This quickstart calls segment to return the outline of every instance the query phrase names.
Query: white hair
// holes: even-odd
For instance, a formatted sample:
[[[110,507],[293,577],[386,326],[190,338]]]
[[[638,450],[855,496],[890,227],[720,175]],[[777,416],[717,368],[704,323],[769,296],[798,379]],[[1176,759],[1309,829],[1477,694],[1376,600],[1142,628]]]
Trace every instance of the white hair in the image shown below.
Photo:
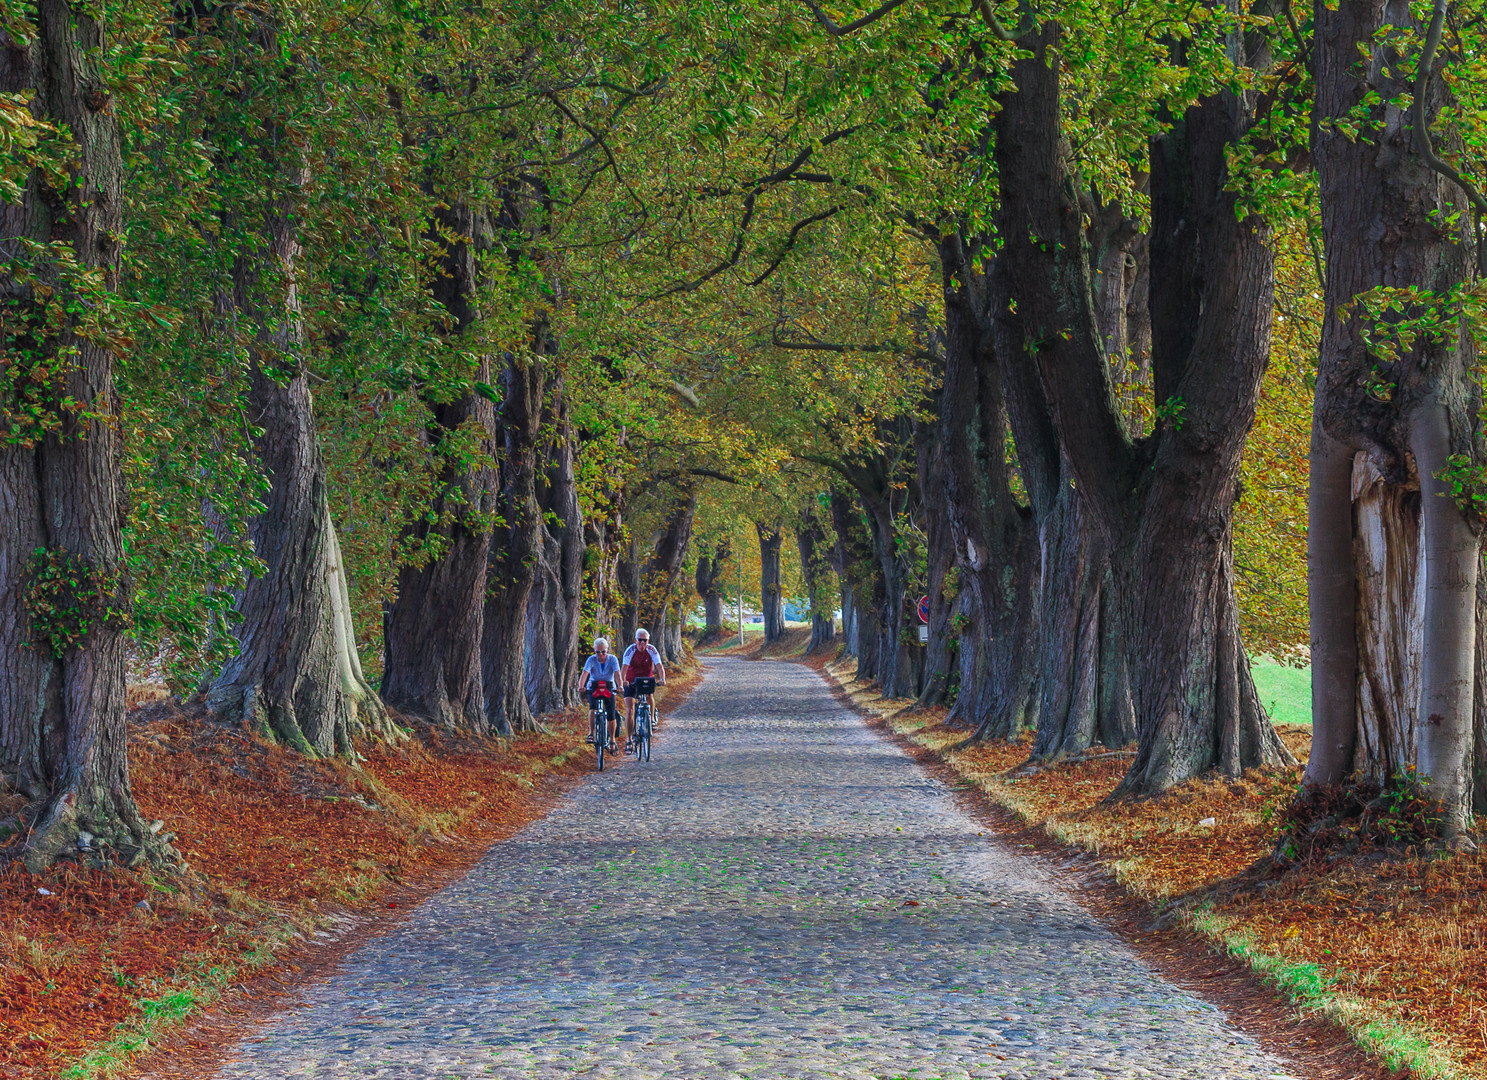
[[[636,641],[640,640],[642,636],[649,638],[649,632],[644,628],[637,628],[635,635]]]
[[[596,651],[601,646],[608,648],[609,643],[606,638],[602,637],[594,639],[593,647]]]

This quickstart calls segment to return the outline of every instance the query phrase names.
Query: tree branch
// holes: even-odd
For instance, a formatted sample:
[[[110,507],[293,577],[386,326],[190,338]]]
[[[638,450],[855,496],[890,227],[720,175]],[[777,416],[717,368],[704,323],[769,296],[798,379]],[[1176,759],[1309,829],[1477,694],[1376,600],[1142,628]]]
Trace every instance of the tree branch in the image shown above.
[[[1448,0],[1435,0],[1432,17],[1418,68],[1413,94],[1414,139],[1417,151],[1432,169],[1458,186],[1479,214],[1487,215],[1487,201],[1471,182],[1435,154],[1428,128],[1426,99],[1433,70],[1435,55],[1439,47],[1447,14]],[[1479,273],[1487,275],[1487,247],[1478,236],[1473,235],[1477,248]]]
[[[853,32],[879,20],[907,2],[907,0],[890,0],[879,8],[843,26],[838,26],[814,0],[804,0],[805,4],[812,11],[820,25],[833,37],[840,37]]]

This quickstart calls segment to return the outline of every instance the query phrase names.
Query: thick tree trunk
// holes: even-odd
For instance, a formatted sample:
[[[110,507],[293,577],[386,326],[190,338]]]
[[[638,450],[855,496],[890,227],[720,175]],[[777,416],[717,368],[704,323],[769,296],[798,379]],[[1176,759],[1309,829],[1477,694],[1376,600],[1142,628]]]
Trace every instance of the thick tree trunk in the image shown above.
[[[663,655],[667,665],[680,665],[685,661],[684,644],[684,628],[686,616],[685,603],[678,599],[673,601],[666,625],[666,647]]]
[[[953,600],[946,596],[946,579],[956,562],[956,545],[944,503],[946,484],[947,456],[943,443],[944,424],[938,422],[916,423],[918,500],[927,549],[925,590],[929,601],[926,646],[914,650],[923,663],[918,682],[918,707],[926,708],[944,704],[955,663],[956,636],[950,622]],[[916,609],[911,620],[917,631],[920,624]],[[910,606],[915,606],[915,598],[909,597]]]
[[[544,533],[542,509],[536,497],[539,440],[546,374],[545,363],[551,345],[545,323],[534,326],[531,355],[509,357],[501,379],[502,398],[499,415],[499,483],[495,508],[499,523],[492,536],[486,585],[481,654],[486,717],[491,732],[503,737],[539,729],[528,702],[525,684],[525,640],[527,604],[534,582]]]
[[[839,491],[833,491],[830,496],[830,505],[835,536],[833,558],[840,589],[843,629],[844,655],[854,657],[860,653],[860,624],[858,598],[861,556],[858,539],[862,529],[856,517],[856,510],[850,498]]]
[[[250,536],[266,572],[248,580],[238,598],[237,654],[224,665],[207,696],[212,711],[311,756],[351,755],[353,737],[369,730],[394,738],[400,733],[389,723],[385,709],[361,678],[348,619],[342,620],[342,566],[328,504],[326,477],[304,359],[304,329],[297,279],[301,190],[309,178],[291,149],[264,145],[259,149],[278,165],[265,184],[263,229],[234,260],[231,290],[220,295],[223,326],[246,324],[257,328],[250,349],[249,402],[259,434],[254,443],[270,486],[264,512],[250,524]],[[264,50],[275,48],[271,31]]]
[[[877,632],[878,680],[883,696],[891,698],[916,696],[911,663],[903,638],[907,630],[905,587],[906,569],[895,543],[893,493],[885,486],[880,498],[867,500],[869,534],[878,571],[877,585],[881,592]]]
[[[617,581],[619,597],[619,611],[620,645],[626,646],[635,640],[635,633],[641,625],[640,618],[641,576],[642,566],[638,540],[631,534],[627,545],[622,548],[617,565]]]
[[[1231,554],[1232,518],[1241,448],[1253,417],[1267,349],[1274,278],[1266,225],[1255,217],[1236,217],[1236,195],[1227,190],[1227,151],[1251,122],[1245,102],[1225,92],[1198,102],[1153,149],[1152,299],[1154,376],[1158,399],[1170,413],[1140,449],[1132,445],[1113,398],[1108,365],[1094,314],[1077,173],[1061,131],[1059,73],[1048,57],[1059,31],[1052,21],[1026,40],[1034,55],[1013,66],[1017,92],[1005,95],[996,122],[1005,245],[999,259],[1018,307],[1074,478],[1111,543],[1127,641],[1140,662],[1132,672],[1132,693],[1140,739],[1137,758],[1120,790],[1127,794],[1155,793],[1216,766],[1229,774],[1290,759],[1259,704],[1238,637]]]
[[[54,191],[47,176],[30,174],[21,203],[0,208],[0,243],[7,260],[30,261],[31,279],[48,285],[45,293],[14,277],[0,274],[0,295],[7,307],[6,371],[0,372],[0,501],[8,519],[0,528],[0,576],[31,584],[32,605],[10,588],[0,598],[0,643],[30,642],[33,663],[9,655],[0,665],[0,745],[32,802],[22,814],[31,825],[22,860],[35,873],[62,858],[105,846],[127,862],[175,863],[179,855],[152,836],[136,808],[130,785],[125,726],[125,630],[129,600],[122,539],[121,443],[112,351],[93,336],[77,333],[72,313],[99,301],[79,294],[75,272],[28,252],[19,239],[66,246],[84,271],[95,271],[107,295],[115,292],[123,224],[123,173],[117,115],[97,63],[110,47],[95,13],[59,0],[39,0],[33,36],[25,47],[12,40],[1,41],[0,84],[10,93],[34,89],[37,116],[66,130],[74,142],[69,185]],[[34,409],[49,421],[44,432],[27,427]],[[49,380],[44,373],[58,355],[68,359]],[[80,413],[61,404],[69,399],[87,407]],[[87,583],[79,592],[68,581]]]
[[[611,644],[623,639],[614,637],[619,630],[619,574],[622,494],[616,493],[611,496],[606,517],[585,519],[583,532],[582,583],[583,605],[592,604],[593,625],[579,630],[579,644],[581,655],[586,654],[593,636],[604,636],[611,639]]]
[[[540,478],[537,498],[544,515],[537,575],[527,603],[525,643],[525,681],[529,706],[536,715],[557,712],[578,702],[578,670],[581,664],[580,635],[584,549],[583,521],[578,503],[574,465],[573,434],[560,382],[546,419],[554,434],[547,451],[547,465]]]
[[[266,568],[262,576],[248,579],[239,600],[238,653],[225,664],[207,696],[213,712],[244,724],[311,757],[351,753],[354,707],[343,688],[335,606],[340,602],[332,572],[334,539],[328,511],[324,464],[319,451],[306,372],[298,371],[285,385],[265,372],[258,363],[250,375],[250,404],[262,434],[255,445],[270,482],[265,511],[249,525],[255,551]],[[264,326],[298,325],[292,309]],[[294,348],[297,343],[276,342],[277,349]]]
[[[808,651],[812,651],[834,639],[835,631],[831,600],[827,584],[830,572],[827,539],[823,523],[814,511],[808,510],[796,530],[797,544],[809,599],[812,628]]]
[[[482,462],[465,466],[471,429],[479,433],[475,453],[488,456],[494,452],[495,411],[489,400],[472,390],[450,403],[432,406],[434,425],[425,433],[435,454],[445,445],[463,448],[447,455],[439,490],[427,515],[410,527],[405,543],[430,546],[438,553],[423,563],[404,566],[399,573],[397,594],[384,619],[385,661],[381,692],[389,706],[453,730],[482,734],[487,730],[481,663],[486,572],[491,540],[488,521],[494,505],[495,471]],[[481,288],[478,254],[493,242],[490,219],[461,201],[437,212],[429,236],[445,250],[431,289],[452,319],[457,337],[473,334],[477,320],[475,300]],[[475,383],[488,383],[493,379],[488,357],[482,357],[472,378]]]
[[[1036,722],[1038,711],[1037,643],[1039,562],[1037,534],[1029,513],[1014,498],[1006,449],[1009,420],[1003,373],[987,317],[989,283],[969,253],[981,245],[954,234],[941,245],[946,317],[946,364],[941,396],[944,503],[974,641],[971,657],[963,664],[959,711],[975,728],[975,738],[1014,738]],[[968,651],[965,635],[961,643],[962,656]]]
[[[1448,835],[1464,826],[1471,813],[1478,668],[1478,528],[1446,494],[1439,475],[1453,455],[1473,455],[1480,391],[1472,372],[1472,350],[1459,334],[1445,341],[1428,334],[1406,343],[1392,365],[1370,350],[1365,334],[1389,335],[1388,318],[1371,328],[1358,298],[1376,288],[1412,289],[1440,295],[1471,279],[1471,219],[1461,193],[1428,166],[1429,135],[1417,130],[1413,99],[1419,99],[1424,130],[1450,97],[1421,54],[1426,88],[1404,81],[1390,56],[1401,33],[1430,37],[1410,6],[1394,0],[1354,0],[1332,7],[1319,3],[1315,9],[1318,135],[1315,139],[1326,255],[1326,306],[1315,400],[1309,565],[1313,647],[1314,750],[1305,778],[1309,785],[1336,784],[1355,774],[1385,780],[1413,764],[1443,806]],[[1331,120],[1368,113],[1367,137],[1350,137]],[[1337,559],[1351,543],[1357,555],[1342,572]]]
[[[689,485],[678,490],[664,526],[653,538],[651,556],[644,565],[639,588],[638,626],[643,626],[650,632],[653,645],[660,651],[666,649],[668,618],[675,596],[676,588],[690,544],[697,503],[697,490]],[[629,639],[633,641],[633,630]]]
[[[66,719],[61,694],[63,675],[61,659],[46,647],[34,644],[38,633],[22,599],[35,572],[35,552],[46,547],[46,530],[40,502],[38,449],[0,440],[0,768],[10,789],[37,803],[47,799],[65,753]],[[13,284],[0,278],[3,298],[10,302],[17,294]],[[8,412],[14,403],[8,400],[2,404]],[[15,235],[9,226],[6,238]]]
[[[730,555],[730,544],[725,540],[717,544],[711,555],[704,554],[699,557],[695,574],[695,586],[698,594],[703,598],[705,614],[704,640],[711,641],[722,635],[724,597],[722,593],[724,566]]]
[[[780,526],[755,522],[761,557],[761,602],[765,645],[778,639],[784,632],[783,600],[781,578],[781,554],[783,535]]]
[[[1104,539],[1075,488],[1064,486],[1054,498],[1054,507],[1040,525],[1041,571],[1041,698],[1033,757],[1053,760],[1080,753],[1094,743],[1120,748],[1137,738],[1118,609],[1110,600],[1115,584]]]

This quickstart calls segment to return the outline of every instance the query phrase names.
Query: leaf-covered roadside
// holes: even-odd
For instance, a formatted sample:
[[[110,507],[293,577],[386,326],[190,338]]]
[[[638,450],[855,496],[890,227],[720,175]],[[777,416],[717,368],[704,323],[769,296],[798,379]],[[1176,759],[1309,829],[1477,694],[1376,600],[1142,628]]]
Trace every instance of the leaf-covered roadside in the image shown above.
[[[151,1039],[254,972],[275,968],[286,982],[296,973],[276,954],[333,915],[385,913],[389,892],[474,860],[491,843],[542,814],[541,779],[578,774],[589,768],[581,716],[549,718],[548,731],[502,743],[460,738],[420,725],[412,744],[396,751],[372,746],[358,768],[336,759],[310,760],[211,720],[199,704],[182,710],[165,699],[133,710],[130,719],[130,758],[136,795],[147,818],[164,822],[197,876],[187,881],[157,878],[148,871],[86,870],[72,864],[35,878],[13,863],[0,878],[0,1027],[0,1079],[95,1075],[148,1048]],[[672,680],[672,699],[689,684],[684,677]]]
[[[1108,751],[1029,770],[1029,742],[989,741],[958,750],[967,733],[943,723],[944,709],[912,711],[912,701],[888,700],[852,680],[851,663],[825,666],[859,709],[883,721],[1052,840],[1091,853],[1133,894],[1245,961],[1301,1007],[1320,1009],[1390,1068],[1421,1077],[1479,1077],[1487,1074],[1487,974],[1480,957],[1487,942],[1487,860],[1477,853],[1415,858],[1374,848],[1282,871],[1268,864],[1305,762],[1310,732],[1304,727],[1282,727],[1282,736],[1301,762],[1293,769],[1250,772],[1238,780],[1191,780],[1156,798],[1106,803],[1129,763],[1129,755]]]

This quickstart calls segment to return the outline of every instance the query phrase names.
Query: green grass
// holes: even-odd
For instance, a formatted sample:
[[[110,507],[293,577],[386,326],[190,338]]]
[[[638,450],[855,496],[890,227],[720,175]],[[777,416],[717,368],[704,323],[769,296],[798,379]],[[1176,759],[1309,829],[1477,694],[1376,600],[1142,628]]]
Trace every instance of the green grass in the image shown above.
[[[1275,723],[1311,725],[1311,670],[1309,666],[1298,668],[1282,665],[1264,656],[1258,656],[1253,659],[1251,668],[1254,681],[1260,700]]]

